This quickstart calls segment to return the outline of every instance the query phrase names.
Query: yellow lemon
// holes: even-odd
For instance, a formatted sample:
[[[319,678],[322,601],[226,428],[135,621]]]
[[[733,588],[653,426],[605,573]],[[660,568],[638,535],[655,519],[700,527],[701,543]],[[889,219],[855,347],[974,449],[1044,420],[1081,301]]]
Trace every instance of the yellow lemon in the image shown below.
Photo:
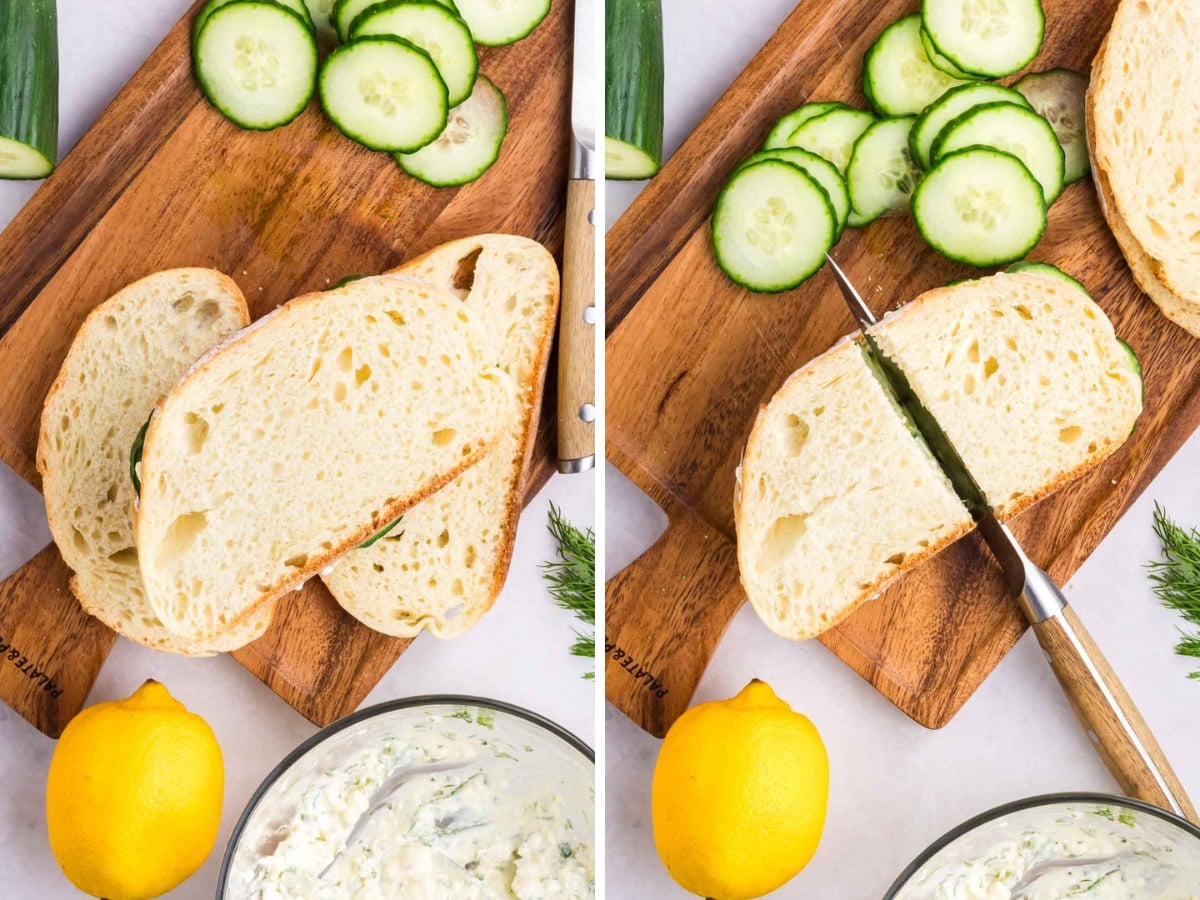
[[[161,895],[180,884],[200,867],[212,850],[220,822],[224,775],[221,751],[209,725],[174,699],[163,685],[150,680],[125,700],[97,704],[78,714],[64,730],[51,761],[46,798],[49,839],[54,856],[68,879],[84,893],[110,900],[143,900]]]
[[[655,768],[652,787],[652,821],[657,850],[671,876],[688,891],[715,900],[748,900],[771,892],[796,875],[812,858],[820,839],[826,813],[829,777],[828,756],[819,734],[809,718],[794,712],[766,683],[755,679],[734,698],[695,706],[679,718],[666,735]]]

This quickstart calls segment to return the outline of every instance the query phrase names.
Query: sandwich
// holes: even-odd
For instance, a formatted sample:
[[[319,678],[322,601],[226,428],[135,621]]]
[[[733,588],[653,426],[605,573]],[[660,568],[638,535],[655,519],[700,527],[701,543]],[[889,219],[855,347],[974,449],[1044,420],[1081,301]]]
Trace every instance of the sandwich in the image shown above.
[[[839,622],[887,585],[971,530],[974,522],[927,445],[881,381],[864,346],[849,337],[792,375],[760,412],[749,437],[738,479],[735,507],[739,571],[751,604],[772,631],[795,640],[816,636]],[[919,403],[935,418],[999,518],[1009,519],[1114,453],[1132,432],[1142,407],[1141,369],[1100,308],[1080,287],[1038,273],[999,274],[930,291],[885,318],[870,331],[881,352],[904,372]]]

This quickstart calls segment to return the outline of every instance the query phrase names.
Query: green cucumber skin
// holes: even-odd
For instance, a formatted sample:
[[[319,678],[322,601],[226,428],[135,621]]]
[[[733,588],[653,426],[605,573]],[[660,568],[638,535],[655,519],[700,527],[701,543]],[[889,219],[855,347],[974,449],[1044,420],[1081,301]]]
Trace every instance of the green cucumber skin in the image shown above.
[[[475,41],[479,46],[490,47],[497,47],[508,46],[526,38],[545,20],[551,9],[551,0],[545,0],[544,7],[536,17],[527,23],[523,31],[507,35],[503,39],[495,40],[484,40],[475,34]],[[456,8],[456,12],[466,21],[468,17]],[[476,29],[472,29],[473,35]]]
[[[618,181],[643,181],[651,178],[658,173],[661,167],[657,162],[648,156],[639,148],[613,137],[605,136],[604,142],[605,160],[604,176],[605,180]],[[640,169],[632,172],[620,173],[615,172],[609,162],[609,152],[614,147],[622,148],[632,153],[636,153],[639,157],[644,158],[647,164],[645,169]]]
[[[500,137],[488,162],[480,169],[456,179],[438,179],[417,173],[411,165],[407,165],[403,154],[394,154],[394,158],[401,169],[408,175],[431,187],[440,188],[457,187],[474,182],[485,174],[499,158],[508,131],[509,123],[507,99],[503,92],[484,76],[479,76],[489,84],[498,96],[501,109],[501,130]]]
[[[838,217],[826,192],[813,177],[798,167],[777,159],[770,159],[737,169],[723,187],[716,200],[710,222],[711,238],[717,265],[730,281],[752,292],[762,294],[780,294],[797,288],[823,267],[824,260],[820,261],[814,268],[785,282],[776,284],[756,284],[730,270],[724,262],[718,230],[715,226],[728,193],[738,174],[758,166],[786,166],[800,175],[816,188],[826,207],[831,225],[829,244],[826,249],[827,254],[836,241],[838,232]]]
[[[1019,71],[1030,63],[1038,56],[1044,42],[1045,32],[1045,13],[1040,0],[1038,0],[1038,7],[1041,17],[1036,49],[1017,65],[1007,71],[988,72],[980,71],[964,64],[963,60],[946,51],[943,47],[938,46],[934,33],[925,30],[935,50],[948,61],[972,78],[990,80],[1001,78]],[[923,25],[928,21],[927,10],[927,0],[921,0],[921,6],[920,13]]]
[[[352,134],[341,120],[337,110],[331,110],[327,104],[324,89],[324,77],[330,63],[336,56],[347,53],[352,53],[357,46],[370,42],[385,42],[401,45],[410,51],[423,56],[440,84],[445,112],[449,114],[448,94],[434,63],[428,53],[410,42],[394,36],[376,35],[340,45],[331,52],[318,73],[317,84],[317,92],[322,108],[329,119],[343,135],[369,149],[391,153],[400,152],[414,152],[437,138],[447,125],[447,115],[442,116],[441,125],[432,133],[425,135],[423,143],[403,150],[380,146],[373,146],[364,135]]]
[[[139,430],[131,447],[129,461],[129,472],[136,496],[140,496],[141,482],[137,469],[138,465],[142,460],[145,441],[153,415],[153,410]]]
[[[438,0],[384,0],[368,7],[354,19],[350,27],[349,41],[353,41],[362,36],[375,36],[373,35],[360,35],[359,30],[374,14],[386,12],[401,6],[433,7],[457,21],[468,38],[471,63],[470,83],[472,90],[479,73],[478,55],[470,38],[469,28],[458,13]],[[465,96],[448,98],[451,109],[469,99],[471,93],[469,89]],[[398,36],[403,39],[410,40],[402,34]]]
[[[58,84],[59,78],[56,0],[0,0],[0,36],[4,43],[4,52],[0,56],[0,135],[31,147],[47,160],[48,167],[45,173],[18,177],[13,175],[13,180],[28,180],[44,178],[54,169],[57,159],[58,129]]]
[[[973,260],[947,248],[941,241],[928,233],[920,211],[920,196],[923,190],[927,188],[931,182],[928,176],[919,183],[911,198],[913,217],[919,232],[927,245],[948,259],[980,268],[1017,262],[1025,257],[1040,241],[1047,227],[1046,212],[1048,208],[1043,201],[1042,220],[1040,229],[1018,253],[1014,253],[1010,258],[981,261]],[[1019,164],[1030,182],[1038,187],[1039,197],[1041,193],[1040,184],[1018,158],[1010,154],[989,147],[977,146],[970,146],[949,153],[942,157],[938,164],[949,161],[968,154],[985,153],[1006,156]],[[930,175],[934,174],[931,168]]]
[[[215,6],[210,0],[197,13],[193,22],[192,37],[193,46],[206,21],[219,5]],[[302,3],[298,5],[304,9],[303,13],[298,10],[284,4],[285,8],[290,9],[306,21],[309,27],[315,34],[316,26],[306,4]],[[225,2],[233,2],[233,0],[225,0]],[[272,0],[273,3],[279,0]]]
[[[849,108],[847,104],[837,101],[808,102],[780,117],[776,122],[763,145],[762,150],[782,149],[788,146],[787,140],[802,123],[837,108]]]
[[[1091,294],[1082,282],[1057,267],[1044,262],[1029,260],[1021,260],[1012,264],[1005,269],[1006,273],[1027,273],[1039,275],[1061,281],[1077,289],[1091,299]]]
[[[1145,378],[1141,362],[1136,353],[1130,344],[1121,338],[1116,338],[1117,342],[1121,346],[1127,357],[1130,368],[1138,377],[1141,390],[1141,400],[1144,408],[1146,396]],[[1140,415],[1130,432],[1131,435],[1136,432],[1138,424],[1140,421]]]
[[[605,0],[605,65],[606,79],[605,102],[605,135],[640,149],[660,167],[662,163],[664,106],[663,95],[664,74],[662,13],[661,0]]]
[[[293,10],[271,0],[248,0],[246,1],[274,7],[303,25],[308,32],[311,41],[310,45],[314,71],[314,82],[310,87],[302,103],[298,104],[287,116],[271,122],[252,122],[239,120],[205,80],[202,74],[199,60],[200,38],[209,23],[233,4],[227,4],[214,11],[208,18],[193,42],[193,70],[201,89],[209,103],[223,116],[243,130],[266,132],[274,130],[289,124],[301,115],[307,108],[317,90],[316,79],[319,75],[318,50],[315,33],[300,15]]]
[[[351,21],[345,24],[345,34],[343,35],[337,25],[338,19],[343,18],[342,12],[347,0],[337,0],[331,12],[333,26],[340,43],[345,43],[353,39],[355,27],[361,20],[365,20],[370,14],[380,11],[384,6],[391,5],[394,0],[378,0],[378,2],[372,2],[361,10]],[[439,5],[447,9],[466,24],[453,0],[431,0]]]
[[[1056,67],[1051,69],[1026,73],[1012,85],[1012,89],[1025,96],[1020,87],[1024,84],[1029,88],[1033,88],[1042,81],[1047,79],[1068,78],[1082,79],[1086,89],[1088,76],[1078,71],[1062,67]],[[1073,171],[1071,167],[1071,159],[1067,160],[1066,169],[1064,173],[1064,187],[1076,183],[1091,173],[1091,164],[1090,155],[1085,152],[1080,161],[1080,165]],[[1033,101],[1026,97],[1032,108],[1037,112],[1037,107],[1033,105]],[[1081,130],[1080,139],[1086,141],[1086,134]]]

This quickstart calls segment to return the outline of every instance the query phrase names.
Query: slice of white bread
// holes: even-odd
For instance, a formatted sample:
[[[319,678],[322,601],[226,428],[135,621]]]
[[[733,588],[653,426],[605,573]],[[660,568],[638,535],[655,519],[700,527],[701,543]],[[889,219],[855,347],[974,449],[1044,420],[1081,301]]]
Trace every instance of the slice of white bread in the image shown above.
[[[1115,209],[1105,176],[1100,169],[1093,167],[1093,174],[1099,201],[1107,222],[1126,260],[1135,281],[1140,289],[1158,306],[1164,315],[1194,336],[1200,336],[1200,304],[1195,304],[1175,295],[1156,276],[1153,262],[1127,228]]]
[[[814,636],[837,622],[891,580],[908,571],[971,528],[971,520],[923,442],[914,439],[853,345],[845,342],[793,375],[759,415],[746,448],[735,507],[741,577],[753,606],[771,629],[794,640]],[[936,418],[1000,517],[1011,517],[1114,452],[1131,433],[1141,408],[1141,381],[1103,312],[1086,294],[1058,280],[1031,274],[997,275],[928,292],[883,320],[872,332],[882,351],[903,369],[917,397]]]
[[[204,641],[187,640],[166,629],[150,607],[142,588],[130,512],[133,489],[129,466],[130,449],[150,410],[198,357],[249,323],[246,302],[234,281],[211,269],[187,268],[159,272],[131,284],[93,310],[81,326],[46,399],[42,417],[37,456],[51,532],[67,565],[74,571],[70,587],[86,611],[122,635],[151,648],[188,655],[206,655],[243,646],[262,633],[270,622],[269,608],[224,633]]]
[[[1094,62],[1086,105],[1088,138],[1094,176],[1107,220],[1141,288],[1160,306],[1164,314],[1195,336],[1200,336],[1200,174],[1200,55],[1193,49],[1200,38],[1200,6],[1192,0],[1123,0],[1115,13],[1111,30]]]
[[[147,433],[142,463],[142,494],[133,518],[140,565],[150,604],[169,629],[192,639],[206,638],[244,620],[395,520],[403,512],[485,457],[518,413],[512,378],[495,365],[496,351],[484,328],[456,297],[397,276],[378,276],[292,300],[198,361],[158,406]]]
[[[795,640],[810,638],[832,627],[899,574],[923,561],[971,529],[972,521],[924,443],[912,433],[855,342],[846,339],[793,374],[756,417],[740,468],[735,507],[738,560],[742,583],[756,612],[773,632]]]
[[[498,364],[515,380],[522,407],[488,457],[406,512],[401,526],[376,543],[343,556],[322,579],[343,608],[369,627],[394,636],[413,637],[424,629],[441,638],[457,636],[471,627],[490,609],[506,580],[520,512],[525,469],[532,452],[559,296],[559,274],[552,256],[536,241],[511,235],[483,235],[446,244],[392,271],[456,294],[490,334],[498,337]]]
[[[1142,408],[1142,382],[1103,311],[1086,293],[1060,280],[1029,273],[996,275],[928,292],[887,317],[872,331],[883,353],[903,369],[916,396],[938,422],[1000,518],[1012,517],[1112,454],[1131,434]]]

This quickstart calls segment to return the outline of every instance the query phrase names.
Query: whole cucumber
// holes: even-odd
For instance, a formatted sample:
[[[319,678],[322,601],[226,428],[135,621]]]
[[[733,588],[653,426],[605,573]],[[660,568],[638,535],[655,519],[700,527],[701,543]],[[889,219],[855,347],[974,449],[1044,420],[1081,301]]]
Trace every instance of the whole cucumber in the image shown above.
[[[664,75],[662,10],[661,0],[606,0],[606,34],[605,41],[606,103],[605,177],[609,179],[634,180],[649,178],[658,172],[662,159],[664,105],[663,97]]]
[[[58,54],[56,0],[0,0],[0,179],[43,179],[53,171],[57,158],[58,122]]]

